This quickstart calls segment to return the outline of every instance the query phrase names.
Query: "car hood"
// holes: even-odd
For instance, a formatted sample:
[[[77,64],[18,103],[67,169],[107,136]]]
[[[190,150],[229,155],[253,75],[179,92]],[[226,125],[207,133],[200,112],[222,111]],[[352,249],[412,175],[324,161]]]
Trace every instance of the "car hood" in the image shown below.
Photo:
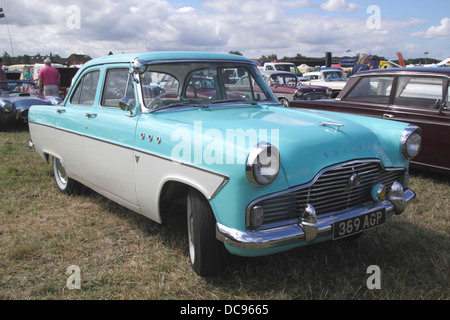
[[[307,92],[322,91],[326,91],[328,87],[315,85],[301,85],[297,87],[300,89],[302,89],[302,91]]]
[[[348,82],[347,80],[311,80],[303,82],[309,85],[319,84],[325,86],[335,89],[343,89]]]
[[[10,95],[0,97],[4,100],[6,100],[13,104],[16,108],[28,108],[33,105],[51,105],[52,103],[43,97],[41,96],[26,94],[10,94]]]
[[[244,155],[244,159],[235,158],[236,164],[244,164],[249,150],[262,140],[274,145],[279,149],[282,167],[288,185],[293,186],[310,181],[323,168],[339,163],[362,158],[380,159],[386,167],[393,166],[392,157],[374,131],[352,120],[341,118],[333,114],[326,114],[319,111],[307,110],[300,110],[271,106],[235,106],[233,107],[217,107],[194,110],[155,113],[158,117],[162,117],[177,124],[177,128],[186,132],[194,133],[193,141],[197,144],[201,141],[195,140],[195,132],[202,132],[202,151],[220,146],[224,153],[228,150],[233,150],[233,156]],[[229,163],[228,157],[218,169],[222,172],[233,171],[235,166],[223,165]],[[245,146],[237,141],[245,136]],[[216,139],[220,140],[219,144],[215,144]]]
[[[326,92],[326,91],[328,87],[316,85],[301,84],[303,85],[274,85],[270,86],[273,91],[275,92],[278,90],[276,89],[286,88],[296,90],[300,89],[301,91],[306,92]]]

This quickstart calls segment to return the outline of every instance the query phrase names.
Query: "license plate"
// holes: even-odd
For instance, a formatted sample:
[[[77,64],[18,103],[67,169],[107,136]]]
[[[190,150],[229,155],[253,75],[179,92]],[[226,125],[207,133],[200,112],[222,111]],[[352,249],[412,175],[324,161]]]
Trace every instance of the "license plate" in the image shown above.
[[[345,237],[367,230],[378,226],[385,223],[385,210],[384,209],[380,210],[374,211],[358,216],[335,222],[334,221],[333,228],[333,239],[337,239]]]

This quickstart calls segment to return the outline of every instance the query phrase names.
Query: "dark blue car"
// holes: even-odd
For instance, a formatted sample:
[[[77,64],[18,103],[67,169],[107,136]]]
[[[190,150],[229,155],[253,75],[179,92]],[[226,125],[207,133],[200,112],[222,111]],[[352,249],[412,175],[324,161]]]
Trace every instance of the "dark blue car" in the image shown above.
[[[29,106],[34,105],[54,105],[62,101],[59,97],[44,97],[41,95],[37,86],[34,82],[28,81],[9,80],[7,81],[0,81],[0,128],[6,125],[22,123],[27,122]]]

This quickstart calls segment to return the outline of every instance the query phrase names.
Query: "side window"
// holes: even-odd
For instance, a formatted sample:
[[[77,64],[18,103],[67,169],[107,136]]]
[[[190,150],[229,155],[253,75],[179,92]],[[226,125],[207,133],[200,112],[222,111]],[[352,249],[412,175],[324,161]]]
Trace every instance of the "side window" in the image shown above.
[[[127,97],[134,99],[135,98],[134,91],[133,82],[129,75],[129,69],[124,68],[122,69],[111,69],[107,71],[106,76],[105,82],[102,95],[101,106],[106,107],[115,108],[119,108],[119,103],[122,98]]]
[[[403,76],[400,76],[398,80],[397,89],[395,94],[394,103],[396,105],[406,106],[424,109],[436,109],[436,100],[441,100],[443,97],[443,79],[436,77]]]
[[[384,104],[389,104],[389,98],[391,91],[392,87],[393,77],[380,77],[374,76],[372,77],[362,77],[345,99],[351,101],[359,101]]]
[[[225,71],[231,69],[220,69],[220,75],[225,86],[226,99],[230,100],[239,99],[251,100],[260,101],[266,101],[271,100],[264,92],[259,85],[257,81],[248,69],[239,67],[234,70],[233,74],[237,75],[239,78],[236,82],[232,81],[227,81]]]
[[[93,106],[97,90],[98,83],[100,71],[96,70],[85,74],[79,82],[77,87],[75,91],[70,100],[71,104]]]

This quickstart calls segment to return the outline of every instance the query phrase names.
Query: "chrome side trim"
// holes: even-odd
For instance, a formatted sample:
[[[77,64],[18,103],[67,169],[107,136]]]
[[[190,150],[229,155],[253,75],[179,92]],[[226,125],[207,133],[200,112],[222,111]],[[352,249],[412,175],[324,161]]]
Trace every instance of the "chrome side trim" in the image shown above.
[[[56,130],[76,135],[91,139],[97,141],[102,142],[114,146],[126,149],[163,160],[175,163],[178,165],[189,167],[207,173],[221,177],[223,181],[216,190],[209,198],[209,200],[213,199],[228,182],[230,180],[229,176],[207,169],[195,166],[187,163],[183,163],[175,161],[169,158],[158,155],[153,154],[147,151],[128,146],[123,145],[104,140],[83,134],[55,127],[50,125],[42,124],[32,121],[33,125],[37,125],[52,128]]]

